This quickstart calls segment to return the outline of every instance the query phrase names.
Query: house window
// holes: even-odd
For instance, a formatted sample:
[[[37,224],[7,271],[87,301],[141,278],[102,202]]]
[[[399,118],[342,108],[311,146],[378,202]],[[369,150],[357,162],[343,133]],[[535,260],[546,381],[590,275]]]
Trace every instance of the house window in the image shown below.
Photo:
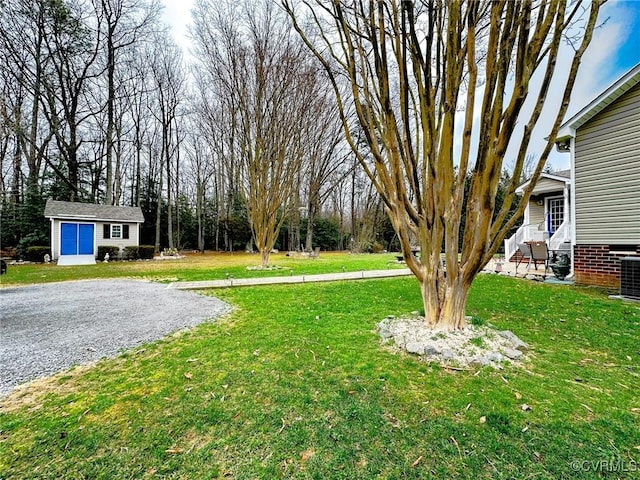
[[[555,233],[564,221],[564,197],[558,197],[554,198],[548,198],[547,217],[548,221],[547,228],[550,234]]]
[[[122,236],[122,225],[116,224],[112,224],[111,227],[111,238],[121,238]]]

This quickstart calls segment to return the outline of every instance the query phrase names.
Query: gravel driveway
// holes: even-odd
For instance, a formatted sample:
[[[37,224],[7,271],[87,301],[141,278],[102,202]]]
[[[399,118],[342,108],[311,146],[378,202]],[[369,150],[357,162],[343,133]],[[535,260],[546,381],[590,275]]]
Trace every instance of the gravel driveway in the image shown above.
[[[164,285],[140,281],[120,280],[97,280],[46,284],[0,289],[0,396],[4,396],[20,383],[50,375],[75,365],[115,356],[123,350],[160,338],[171,332],[210,320],[228,311],[230,306],[216,298],[203,296],[189,291],[170,290]]]

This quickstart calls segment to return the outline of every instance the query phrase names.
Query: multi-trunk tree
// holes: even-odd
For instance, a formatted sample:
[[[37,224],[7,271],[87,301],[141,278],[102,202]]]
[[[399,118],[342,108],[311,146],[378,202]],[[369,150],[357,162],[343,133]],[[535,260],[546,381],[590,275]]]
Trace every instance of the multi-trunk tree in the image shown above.
[[[347,140],[382,198],[403,250],[404,258],[420,284],[427,326],[444,329],[465,328],[465,306],[472,281],[497,251],[505,235],[521,215],[533,187],[543,169],[568,103],[582,57],[591,39],[601,1],[532,0],[510,1],[369,0],[362,1],[282,0],[298,32],[323,65],[334,86]],[[509,217],[517,185],[534,129],[543,119],[543,106],[548,140],[515,216]],[[496,197],[506,153],[510,149],[516,152],[513,179],[506,190],[501,207],[496,210]],[[353,126],[347,111],[351,105],[355,109],[357,122],[367,139],[363,146],[352,137]],[[566,83],[561,97],[547,96],[553,79]],[[568,35],[572,46],[560,62],[558,53]],[[465,216],[462,211],[466,176],[471,173]],[[413,244],[420,247],[420,259],[411,254]],[[341,89],[346,80],[348,87],[347,94]]]
[[[318,67],[288,24],[286,18],[273,2],[213,2],[204,0],[196,4],[194,15],[194,37],[197,46],[196,53],[212,84],[212,92],[219,100],[211,104],[225,109],[229,131],[223,137],[229,143],[223,155],[229,171],[237,169],[239,182],[236,186],[246,207],[256,247],[260,253],[262,266],[268,265],[270,255],[290,208],[303,162],[307,140],[304,126],[314,122],[314,110],[310,108],[317,93],[314,73]]]

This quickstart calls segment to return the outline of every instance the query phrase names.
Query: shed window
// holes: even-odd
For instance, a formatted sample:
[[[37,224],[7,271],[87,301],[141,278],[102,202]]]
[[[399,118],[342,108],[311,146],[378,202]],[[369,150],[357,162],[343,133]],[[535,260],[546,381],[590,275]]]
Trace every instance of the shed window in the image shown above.
[[[130,238],[129,234],[130,226],[127,224],[119,225],[121,224],[103,224],[103,239],[117,238],[128,239]]]
[[[111,227],[111,238],[122,238],[122,225],[118,224],[112,224]]]

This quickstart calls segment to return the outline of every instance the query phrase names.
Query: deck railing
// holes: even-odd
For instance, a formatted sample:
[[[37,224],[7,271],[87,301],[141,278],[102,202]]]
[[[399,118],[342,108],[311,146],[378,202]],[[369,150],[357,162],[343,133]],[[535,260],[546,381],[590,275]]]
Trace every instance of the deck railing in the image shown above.
[[[550,250],[562,250],[566,242],[571,242],[572,226],[570,221],[566,219],[556,231],[552,237],[548,239],[548,232],[539,229],[539,224],[529,224],[520,226],[516,232],[512,237],[505,239],[505,260],[509,261],[517,251],[520,246],[526,242],[546,240]]]
[[[539,229],[539,224],[527,224],[519,227],[515,234],[512,237],[505,239],[505,260],[508,262],[517,251],[520,245],[528,241],[541,241],[546,239],[545,231]]]
[[[555,251],[562,250],[566,242],[571,242],[572,230],[572,226],[570,221],[567,220],[561,224],[561,225],[556,231],[553,236],[549,240],[549,249]]]

